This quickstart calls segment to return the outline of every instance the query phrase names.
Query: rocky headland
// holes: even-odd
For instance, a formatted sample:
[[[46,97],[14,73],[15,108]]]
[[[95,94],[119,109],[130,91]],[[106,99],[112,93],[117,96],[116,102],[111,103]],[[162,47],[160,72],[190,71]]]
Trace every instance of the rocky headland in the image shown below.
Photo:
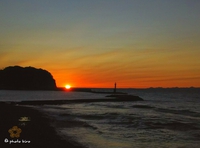
[[[55,81],[52,76],[51,73],[46,70],[34,68],[35,67],[26,67],[14,66],[11,66],[7,67],[2,70],[0,70],[0,89],[9,90],[55,90],[57,89]]]

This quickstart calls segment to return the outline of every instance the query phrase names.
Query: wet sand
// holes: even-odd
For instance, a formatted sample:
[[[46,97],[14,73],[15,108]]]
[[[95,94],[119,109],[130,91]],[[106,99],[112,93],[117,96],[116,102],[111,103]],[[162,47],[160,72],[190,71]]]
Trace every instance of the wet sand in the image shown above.
[[[68,148],[83,148],[83,146],[77,144],[72,141],[65,139],[67,138],[63,139],[58,135],[57,134],[55,130],[49,123],[54,122],[44,114],[41,112],[32,108],[23,106],[16,106],[11,104],[3,103],[5,102],[0,102],[0,147],[3,148],[15,147],[36,148]],[[13,127],[14,126],[16,126],[21,129],[21,133],[19,138],[11,138],[9,132],[7,131]],[[20,121],[18,120],[22,117],[28,117],[28,121]],[[8,144],[11,142],[15,142],[17,143]]]

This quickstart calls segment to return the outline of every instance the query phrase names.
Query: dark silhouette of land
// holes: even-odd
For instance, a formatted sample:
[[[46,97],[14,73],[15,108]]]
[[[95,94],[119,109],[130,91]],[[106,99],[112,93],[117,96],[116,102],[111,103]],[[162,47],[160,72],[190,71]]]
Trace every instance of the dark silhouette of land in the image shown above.
[[[130,101],[145,101],[143,99],[138,96],[127,94],[113,94],[105,96],[108,97],[116,98],[114,99],[116,100],[127,101],[125,102]]]
[[[8,67],[7,67],[2,70],[0,70],[0,89],[9,90],[55,90],[57,89],[55,81],[53,78],[53,77],[50,72],[47,71],[42,69],[37,69],[33,67],[23,67],[25,68],[18,66],[10,66]]]
[[[138,96],[128,95],[120,95],[114,96],[116,95],[110,95],[112,96],[108,96],[106,97],[111,97],[113,98],[99,99],[84,99],[68,100],[49,100],[27,101],[16,102],[12,102],[12,104],[25,105],[55,105],[62,104],[79,103],[84,103],[101,102],[129,102],[140,101],[144,101],[143,99]]]

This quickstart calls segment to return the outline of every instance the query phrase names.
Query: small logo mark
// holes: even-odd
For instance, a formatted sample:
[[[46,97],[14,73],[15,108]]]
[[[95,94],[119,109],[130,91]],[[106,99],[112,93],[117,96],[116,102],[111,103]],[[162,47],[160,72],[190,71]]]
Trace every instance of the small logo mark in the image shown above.
[[[29,121],[30,121],[30,117],[20,117],[19,121],[23,122],[26,121],[24,122]]]
[[[22,130],[16,126],[13,126],[12,128],[7,131],[10,133],[10,137],[13,138],[19,138],[20,136],[20,132],[21,134]]]

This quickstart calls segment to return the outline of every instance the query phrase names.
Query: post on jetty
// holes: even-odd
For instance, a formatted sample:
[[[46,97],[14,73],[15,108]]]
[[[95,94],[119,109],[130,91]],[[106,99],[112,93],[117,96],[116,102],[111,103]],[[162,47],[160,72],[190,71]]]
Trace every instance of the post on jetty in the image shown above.
[[[114,93],[116,93],[116,85],[117,85],[115,81],[114,88]]]

